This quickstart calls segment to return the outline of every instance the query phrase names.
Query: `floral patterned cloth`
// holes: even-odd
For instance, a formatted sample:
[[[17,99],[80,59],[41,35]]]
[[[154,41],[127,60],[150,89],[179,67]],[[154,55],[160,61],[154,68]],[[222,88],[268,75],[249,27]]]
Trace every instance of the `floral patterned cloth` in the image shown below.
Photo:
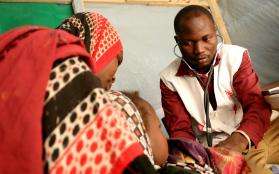
[[[208,149],[209,151],[211,161],[216,171],[221,174],[240,174],[250,169],[247,168],[247,164],[243,156],[239,153],[235,151],[231,151],[227,149],[219,147],[213,147]]]

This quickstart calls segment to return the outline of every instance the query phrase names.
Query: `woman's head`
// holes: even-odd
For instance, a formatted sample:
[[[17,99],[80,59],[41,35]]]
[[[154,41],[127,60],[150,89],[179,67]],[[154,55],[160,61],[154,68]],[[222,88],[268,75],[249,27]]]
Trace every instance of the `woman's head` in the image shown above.
[[[103,16],[95,12],[89,12],[85,13],[79,13],[65,20],[57,29],[63,29],[80,38],[84,41],[85,46],[87,50],[91,55],[92,59],[90,63],[92,63],[94,68],[93,72],[101,81],[102,86],[106,89],[111,89],[112,84],[115,80],[115,75],[118,67],[121,63],[123,58],[123,50],[119,35],[115,29],[107,19]]]

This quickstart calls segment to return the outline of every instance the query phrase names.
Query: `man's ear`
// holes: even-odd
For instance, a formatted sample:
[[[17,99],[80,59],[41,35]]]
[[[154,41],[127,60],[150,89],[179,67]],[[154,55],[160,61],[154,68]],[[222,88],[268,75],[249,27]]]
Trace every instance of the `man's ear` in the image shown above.
[[[179,39],[178,40],[178,36],[174,36],[174,38],[176,42],[178,45],[179,46],[180,46],[180,42],[181,43]]]
[[[177,44],[179,41],[178,40],[178,36],[175,35],[174,38]]]

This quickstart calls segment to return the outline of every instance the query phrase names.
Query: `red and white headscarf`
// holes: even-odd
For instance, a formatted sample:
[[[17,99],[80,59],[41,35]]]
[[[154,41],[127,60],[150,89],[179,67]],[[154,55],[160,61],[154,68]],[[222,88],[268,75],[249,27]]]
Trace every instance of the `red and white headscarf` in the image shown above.
[[[98,13],[94,12],[88,12],[84,13],[79,13],[65,20],[57,29],[63,29],[80,38],[84,41],[87,51],[91,53],[92,58],[92,62],[94,66],[94,73],[98,73],[115,58],[120,54],[122,54],[123,48],[120,39],[119,35],[115,29],[105,17]]]

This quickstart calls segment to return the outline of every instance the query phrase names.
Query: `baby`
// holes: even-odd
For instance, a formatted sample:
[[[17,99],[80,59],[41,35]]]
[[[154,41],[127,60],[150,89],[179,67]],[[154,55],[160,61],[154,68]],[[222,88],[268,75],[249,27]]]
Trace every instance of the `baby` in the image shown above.
[[[212,169],[208,165],[200,166],[190,155],[179,150],[175,151],[174,145],[176,142],[179,148],[178,142],[174,141],[169,145],[173,147],[171,155],[175,155],[176,163],[181,166],[177,168],[177,165],[173,166],[166,165],[170,150],[169,151],[169,146],[166,138],[163,134],[161,129],[161,125],[157,115],[153,108],[147,101],[140,97],[138,92],[123,92],[123,94],[129,98],[135,105],[138,109],[145,126],[147,134],[149,137],[153,154],[155,164],[163,167],[158,173],[170,173],[171,169],[173,173],[193,173],[190,171],[197,171],[202,174],[204,173],[213,174]],[[184,147],[188,147],[184,142]],[[172,163],[170,160],[168,163]]]
[[[138,92],[123,92],[135,105],[139,111],[145,126],[147,134],[149,137],[153,154],[155,164],[161,166],[165,164],[167,160],[168,154],[168,146],[166,137],[163,134],[161,129],[161,125],[157,115],[154,109],[153,108],[147,101],[140,97]]]

